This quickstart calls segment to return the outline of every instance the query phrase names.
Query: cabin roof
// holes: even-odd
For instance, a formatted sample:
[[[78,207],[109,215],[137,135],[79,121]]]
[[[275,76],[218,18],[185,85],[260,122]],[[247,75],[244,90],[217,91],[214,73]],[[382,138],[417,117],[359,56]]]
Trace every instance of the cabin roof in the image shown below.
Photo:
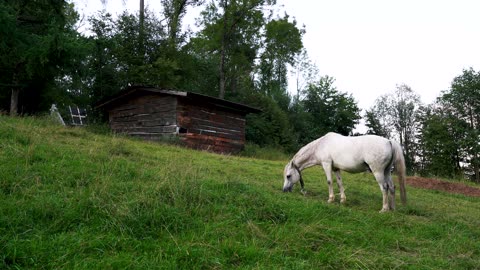
[[[97,108],[101,108],[113,106],[118,102],[131,98],[131,97],[140,96],[144,94],[157,94],[175,96],[188,98],[194,101],[202,102],[211,105],[218,107],[240,111],[246,113],[257,113],[262,111],[256,108],[239,103],[229,101],[222,99],[200,94],[191,92],[162,89],[157,88],[153,87],[141,86],[130,86],[116,94],[112,96],[106,98],[98,102],[95,107]]]

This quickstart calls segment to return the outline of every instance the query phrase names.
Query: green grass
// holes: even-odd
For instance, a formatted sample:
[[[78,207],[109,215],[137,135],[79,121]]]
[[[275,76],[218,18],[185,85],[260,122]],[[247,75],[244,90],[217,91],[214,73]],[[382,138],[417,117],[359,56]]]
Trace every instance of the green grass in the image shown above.
[[[370,174],[344,175],[347,198],[346,205],[326,203],[328,193],[322,170],[313,168],[305,171],[307,196],[301,195],[298,189],[288,195],[281,192],[283,167],[287,160],[275,161],[210,154],[167,145],[151,143],[74,128],[55,126],[46,120],[30,118],[10,118],[0,115],[0,268],[7,269],[311,269],[478,269],[480,262],[480,199],[408,187],[409,202],[407,206],[399,206],[396,212],[380,214],[381,196],[378,186]]]
[[[275,148],[271,147],[261,147],[257,145],[253,144],[247,143],[244,148],[244,149],[240,154],[240,156],[248,157],[258,159],[281,161],[287,160],[292,156],[288,156],[285,152],[280,149]]]

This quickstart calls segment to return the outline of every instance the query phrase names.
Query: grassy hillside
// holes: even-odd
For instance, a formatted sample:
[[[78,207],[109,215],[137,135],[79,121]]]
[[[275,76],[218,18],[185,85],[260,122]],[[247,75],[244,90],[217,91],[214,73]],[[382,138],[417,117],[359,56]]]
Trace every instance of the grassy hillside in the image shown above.
[[[381,192],[370,174],[344,175],[348,204],[327,204],[328,191],[323,173],[318,169],[307,169],[304,176],[308,195],[303,197],[297,189],[288,195],[281,192],[283,166],[287,161],[271,161],[218,155],[170,146],[93,133],[83,129],[54,126],[47,121],[29,118],[16,119],[0,116],[0,268],[13,269],[35,268],[98,269],[334,269],[469,269],[478,268],[480,264],[480,199],[408,187],[409,204],[392,213],[380,214]]]

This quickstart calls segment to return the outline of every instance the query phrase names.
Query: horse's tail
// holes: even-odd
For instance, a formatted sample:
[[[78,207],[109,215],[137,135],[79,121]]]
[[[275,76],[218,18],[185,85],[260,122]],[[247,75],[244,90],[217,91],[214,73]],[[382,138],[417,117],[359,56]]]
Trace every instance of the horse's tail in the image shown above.
[[[402,148],[401,147],[397,142],[393,141],[391,141],[393,150],[394,160],[394,164],[395,168],[398,178],[400,186],[400,196],[401,200],[404,205],[407,203],[406,189],[405,185],[406,179],[406,170],[405,161]]]

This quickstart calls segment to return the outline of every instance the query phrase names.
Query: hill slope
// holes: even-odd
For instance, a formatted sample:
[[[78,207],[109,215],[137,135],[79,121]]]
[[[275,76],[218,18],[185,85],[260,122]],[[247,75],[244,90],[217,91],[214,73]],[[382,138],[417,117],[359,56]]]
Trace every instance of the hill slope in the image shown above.
[[[252,269],[332,269],[351,268],[372,269],[405,268],[418,269],[477,268],[480,262],[480,199],[408,187],[409,206],[399,206],[395,213],[379,214],[381,194],[371,174],[344,175],[348,203],[344,205],[326,203],[328,192],[323,173],[318,169],[307,169],[304,176],[308,195],[303,197],[297,189],[288,195],[281,192],[283,165],[287,163],[218,155],[159,144],[148,143],[115,136],[96,134],[82,129],[53,126],[48,121],[29,118],[15,119],[0,116],[0,269],[35,268],[102,269],[109,268],[156,269],[241,268]]]

